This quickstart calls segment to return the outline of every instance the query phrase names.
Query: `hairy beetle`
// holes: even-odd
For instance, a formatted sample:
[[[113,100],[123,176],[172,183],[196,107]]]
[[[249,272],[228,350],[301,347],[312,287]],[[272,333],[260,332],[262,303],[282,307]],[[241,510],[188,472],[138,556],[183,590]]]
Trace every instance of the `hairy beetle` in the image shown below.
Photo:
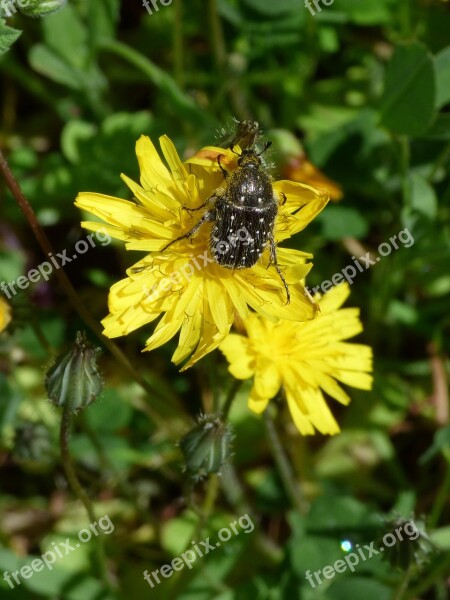
[[[213,222],[210,240],[210,249],[213,257],[218,264],[226,268],[233,269],[251,268],[257,263],[265,248],[269,243],[271,261],[283,283],[286,293],[288,304],[290,300],[289,288],[277,262],[277,255],[273,232],[278,209],[279,200],[274,191],[271,179],[262,162],[261,155],[270,145],[269,141],[259,154],[252,148],[244,149],[238,159],[238,167],[230,174],[222,166],[218,156],[218,163],[226,180],[201,207],[187,210],[198,210],[207,206],[206,211],[196,225],[184,235],[170,242],[163,250],[180,240],[194,237],[205,222]]]

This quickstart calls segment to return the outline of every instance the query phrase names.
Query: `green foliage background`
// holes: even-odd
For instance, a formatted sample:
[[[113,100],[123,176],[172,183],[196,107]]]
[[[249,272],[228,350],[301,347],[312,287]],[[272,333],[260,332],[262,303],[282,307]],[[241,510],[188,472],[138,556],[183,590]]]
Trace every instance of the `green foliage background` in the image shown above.
[[[73,200],[80,190],[130,197],[118,174],[138,175],[133,145],[142,132],[154,138],[168,133],[184,157],[217,140],[217,132],[234,117],[258,119],[266,133],[284,129],[299,137],[311,161],[344,188],[344,200],[330,206],[294,242],[315,256],[309,286],[317,285],[350,263],[355,249],[377,252],[378,245],[407,227],[416,240],[410,248],[401,247],[354,280],[350,305],[360,307],[365,330],[358,340],[374,347],[375,383],[372,393],[353,391],[349,408],[332,407],[343,430],[337,437],[300,438],[281,405],[276,422],[302,491],[305,511],[301,514],[290,506],[271,453],[262,420],[246,409],[247,385],[239,393],[230,415],[235,432],[233,464],[239,487],[229,480],[212,503],[211,480],[194,487],[193,498],[203,517],[185,505],[187,482],[176,441],[199,413],[225,398],[232,381],[218,352],[182,375],[169,361],[175,342],[145,356],[139,353],[149,330],[136,333],[118,342],[153,392],[148,394],[123,371],[106,351],[100,362],[106,390],[76,424],[70,445],[82,482],[95,502],[98,515],[109,514],[116,528],[104,541],[115,588],[108,591],[95,572],[93,543],[85,544],[50,571],[39,572],[12,591],[0,576],[0,598],[86,600],[130,598],[338,600],[342,599],[447,598],[450,563],[450,442],[448,384],[450,261],[449,226],[450,174],[450,5],[438,0],[336,0],[313,16],[300,0],[177,0],[150,16],[138,0],[70,0],[61,11],[34,20],[20,13],[0,22],[1,148],[56,250],[72,247],[83,235]],[[59,412],[46,400],[42,376],[54,356],[72,344],[77,331],[84,328],[55,279],[20,294],[13,300],[13,323],[0,340],[0,572],[13,571],[87,525],[85,513],[67,487],[58,455]],[[426,528],[435,548],[420,568],[394,569],[378,556],[312,589],[305,579],[305,570],[318,570],[344,556],[343,541],[364,545],[388,531],[391,517],[414,518]],[[98,321],[106,314],[107,291],[137,257],[114,242],[67,266],[66,272]],[[0,281],[11,281],[44,259],[21,212],[2,183],[0,189]],[[178,556],[192,538],[204,539],[249,510],[255,519],[255,532],[239,535],[180,576],[151,589],[141,576]],[[154,409],[164,418],[155,423]]]

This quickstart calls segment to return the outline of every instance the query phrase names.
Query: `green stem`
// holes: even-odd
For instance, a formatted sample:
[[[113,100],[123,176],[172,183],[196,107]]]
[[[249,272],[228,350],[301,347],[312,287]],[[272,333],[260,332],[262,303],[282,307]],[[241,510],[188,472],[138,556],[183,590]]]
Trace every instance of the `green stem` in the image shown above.
[[[90,426],[83,413],[81,416],[81,424],[96,451],[103,470],[107,472],[108,470],[114,476],[116,483],[122,494],[134,503],[136,499],[136,495],[133,489],[128,483],[120,474],[110,460],[99,439],[95,430]]]
[[[68,482],[75,496],[81,501],[85,508],[91,524],[96,523],[96,518],[92,502],[82,486],[76,474],[74,466],[70,455],[68,442],[70,433],[72,414],[72,410],[70,403],[66,403],[63,408],[63,412],[61,421],[60,436],[61,459]],[[106,561],[103,544],[102,536],[98,536],[95,541],[99,573],[109,588],[110,584],[108,578]]]
[[[428,183],[433,183],[433,179],[440,168],[444,166],[450,156],[450,142],[444,148],[438,157],[434,165],[428,178]]]
[[[300,513],[304,513],[305,508],[301,492],[298,486],[290,463],[285,453],[276,429],[275,424],[270,414],[270,406],[264,413],[264,418],[269,441],[274,458],[287,494],[292,504]]]
[[[392,600],[399,600],[403,599],[406,592],[413,573],[413,567],[411,564],[406,571],[397,589],[395,590],[393,595]]]
[[[410,142],[408,136],[402,136],[399,141],[400,141],[401,153],[401,170],[402,182],[403,194],[404,206],[407,208],[411,208],[411,195],[409,175],[410,157]]]
[[[190,97],[184,94],[176,82],[172,77],[142,54],[122,42],[115,40],[103,40],[100,45],[102,49],[118,56],[128,62],[139,70],[156,86],[160,88],[174,108],[180,111],[185,118],[191,119],[198,125],[205,125],[205,114],[193,101]]]
[[[248,107],[246,98],[242,91],[242,86],[233,75],[228,72],[228,59],[224,33],[220,16],[218,10],[217,0],[208,0],[208,6],[210,29],[210,36],[213,53],[219,76],[225,81],[225,85],[233,110],[238,118],[242,120],[251,119],[252,115]]]
[[[450,568],[450,553],[447,552],[435,562],[434,568],[426,575],[420,581],[416,586],[410,588],[405,595],[406,600],[414,600],[420,597],[435,583],[441,578],[447,576]]]
[[[223,467],[221,482],[223,491],[226,498],[229,503],[239,515],[251,514],[255,514],[255,512],[247,500],[244,489],[240,482],[233,466],[229,463]],[[267,559],[270,564],[277,565],[283,560],[284,554],[281,548],[277,545],[275,541],[269,537],[262,531],[259,530],[255,532],[255,546],[263,557]]]
[[[45,351],[51,356],[54,352],[53,348],[48,341],[40,325],[40,323],[35,313],[33,311],[31,314],[31,325],[36,337]]]
[[[201,508],[193,508],[199,518],[192,533],[191,541],[199,542],[198,538],[202,533],[214,508],[220,487],[219,484],[219,478],[217,474],[212,474],[208,480],[206,494]],[[171,584],[168,593],[168,598],[172,600],[176,600],[180,597],[181,587],[185,588],[188,581],[195,576],[196,571],[192,570],[189,574],[178,572],[172,578]],[[193,548],[190,541],[186,546],[184,552]]]
[[[85,323],[95,334],[101,342],[111,353],[122,366],[141,386],[152,398],[152,406],[148,406],[148,412],[156,423],[164,429],[167,429],[167,420],[158,413],[169,414],[167,404],[172,403],[171,411],[176,410],[180,412],[183,410],[180,404],[165,396],[161,399],[156,387],[151,386],[134,367],[127,357],[113,341],[103,335],[101,327],[89,312],[63,269],[56,269],[55,275],[73,307]],[[3,176],[14,198],[24,214],[43,252],[47,256],[56,254],[47,235],[38,220],[31,206],[10,169],[6,159],[0,149],[0,172]]]
[[[401,0],[399,10],[400,23],[401,31],[403,38],[407,39],[411,37],[412,33],[412,9],[410,0]]]
[[[440,487],[435,499],[431,512],[428,525],[430,529],[435,528],[438,524],[440,517],[445,506],[448,500],[449,495],[450,491],[450,456],[446,456],[447,462],[446,467],[446,471],[444,479]]]
[[[237,393],[242,385],[242,380],[234,380],[226,399],[222,411],[222,417],[225,421],[228,418],[231,408],[233,402],[236,397]]]
[[[174,0],[174,14],[175,12],[173,35],[174,72],[174,78],[181,90],[184,86],[184,50],[183,27],[183,0]]]

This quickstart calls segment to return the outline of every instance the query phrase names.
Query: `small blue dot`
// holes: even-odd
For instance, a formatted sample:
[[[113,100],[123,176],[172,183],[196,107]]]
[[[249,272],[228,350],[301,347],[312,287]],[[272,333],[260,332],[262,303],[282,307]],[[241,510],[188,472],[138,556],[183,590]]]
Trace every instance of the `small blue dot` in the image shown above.
[[[341,549],[345,552],[349,552],[352,548],[353,547],[351,542],[348,540],[343,540],[340,545]]]

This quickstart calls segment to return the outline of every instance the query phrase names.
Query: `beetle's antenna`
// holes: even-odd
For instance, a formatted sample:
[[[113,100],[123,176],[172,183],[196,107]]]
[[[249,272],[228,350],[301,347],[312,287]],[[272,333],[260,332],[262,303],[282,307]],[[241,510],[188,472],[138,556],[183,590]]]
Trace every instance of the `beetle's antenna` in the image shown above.
[[[257,154],[258,157],[262,155],[263,153],[267,151],[270,146],[272,145],[272,141],[267,141],[264,146],[262,150],[258,153]]]

